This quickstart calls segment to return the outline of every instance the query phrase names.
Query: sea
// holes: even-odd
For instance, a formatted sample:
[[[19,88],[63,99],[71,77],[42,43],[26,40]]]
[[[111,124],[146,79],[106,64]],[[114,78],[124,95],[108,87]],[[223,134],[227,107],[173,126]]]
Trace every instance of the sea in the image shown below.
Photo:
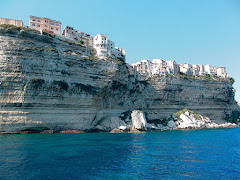
[[[0,135],[0,180],[8,179],[15,180],[27,179],[38,180],[84,179],[82,180],[94,179],[98,180],[105,179],[113,180],[122,179],[128,179],[132,180],[143,179],[218,179],[240,179],[240,128],[231,128],[227,129],[180,130],[165,131],[161,132],[123,133],[116,134],[108,133],[57,134],[24,134]]]

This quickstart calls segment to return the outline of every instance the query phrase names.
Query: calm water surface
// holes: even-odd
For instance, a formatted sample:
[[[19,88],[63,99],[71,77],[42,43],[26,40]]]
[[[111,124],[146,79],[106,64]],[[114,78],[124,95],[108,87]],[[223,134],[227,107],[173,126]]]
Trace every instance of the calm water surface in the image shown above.
[[[99,133],[73,134],[44,134],[10,135],[0,136],[0,179],[9,179],[13,180],[24,179],[105,179],[202,179],[240,179],[240,127],[233,129],[199,130],[155,132],[148,132],[136,134],[131,134],[127,133],[121,134]]]

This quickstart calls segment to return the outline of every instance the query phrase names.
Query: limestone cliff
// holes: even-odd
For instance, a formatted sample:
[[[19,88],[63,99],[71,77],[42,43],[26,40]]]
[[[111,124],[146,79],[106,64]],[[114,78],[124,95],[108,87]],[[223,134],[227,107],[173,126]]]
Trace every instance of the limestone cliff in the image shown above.
[[[107,122],[114,122],[116,126],[128,123],[128,114],[133,110],[139,110],[143,111],[148,122],[153,123],[161,123],[172,114],[184,108],[190,109],[196,112],[209,117],[213,121],[220,123],[224,122],[226,115],[230,114],[236,106],[232,84],[229,80],[221,81],[190,79],[185,79],[178,77],[155,77],[148,81],[138,81],[128,73],[128,69],[124,63],[117,61],[100,60],[88,58],[82,58],[86,55],[91,56],[93,49],[70,42],[59,37],[55,37],[47,35],[42,35],[25,30],[15,29],[0,28],[0,108],[0,131],[19,131],[37,127],[45,129],[62,130],[75,129],[79,130],[94,129],[98,126]],[[109,130],[115,127],[105,125],[105,130]]]

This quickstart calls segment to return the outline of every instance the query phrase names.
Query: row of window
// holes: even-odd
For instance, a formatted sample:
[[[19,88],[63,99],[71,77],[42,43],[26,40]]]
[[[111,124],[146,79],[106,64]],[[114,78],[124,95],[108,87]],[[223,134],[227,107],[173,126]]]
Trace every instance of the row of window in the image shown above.
[[[52,25],[61,26],[59,24],[50,23],[50,25]],[[48,21],[46,19],[44,22],[48,23]],[[35,22],[36,20],[34,19],[31,20]],[[38,19],[37,22],[42,22],[39,20]]]
[[[51,30],[54,30],[53,26],[52,28],[51,26]],[[58,31],[58,28],[54,29],[57,31]]]
[[[32,24],[32,26],[41,27],[40,25]],[[52,28],[51,26],[51,30],[54,30],[53,26]],[[58,28],[54,29],[57,31],[58,31]],[[47,27],[46,24],[45,26]]]

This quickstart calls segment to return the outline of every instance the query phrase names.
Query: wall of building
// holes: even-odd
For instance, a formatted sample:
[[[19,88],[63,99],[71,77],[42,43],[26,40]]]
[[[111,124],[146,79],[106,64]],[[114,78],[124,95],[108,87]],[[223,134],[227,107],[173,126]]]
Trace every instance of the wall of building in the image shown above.
[[[115,47],[115,43],[112,41],[108,39],[107,35],[99,34],[97,34],[97,35],[93,37],[93,46],[96,50],[97,56],[102,59],[106,58],[107,57],[118,60],[123,60],[121,61],[125,62],[125,50],[121,48]]]
[[[66,26],[63,30],[62,35],[67,38],[77,41],[81,42],[85,45],[93,46],[93,39],[90,34],[82,32],[73,28],[74,27]]]
[[[30,16],[29,19],[29,26],[31,29],[40,30],[45,30],[49,32],[53,32],[52,33],[60,35],[61,33],[61,22],[49,19],[50,18],[45,18],[33,16]]]
[[[8,24],[16,26],[24,27],[24,24],[22,20],[16,20],[12,19],[0,18],[0,24]]]
[[[181,65],[178,64],[174,61],[167,61],[160,59],[154,59],[151,61],[147,60],[143,60],[139,61],[136,63],[131,65],[133,68],[135,73],[143,76],[160,75],[173,75],[175,76],[179,74],[179,72],[183,73],[187,75],[203,76],[207,74],[209,74],[212,76],[217,76],[225,78],[229,77],[227,75],[226,68],[224,67],[213,67],[210,65],[198,65],[194,64],[192,65],[187,63],[179,64]]]

